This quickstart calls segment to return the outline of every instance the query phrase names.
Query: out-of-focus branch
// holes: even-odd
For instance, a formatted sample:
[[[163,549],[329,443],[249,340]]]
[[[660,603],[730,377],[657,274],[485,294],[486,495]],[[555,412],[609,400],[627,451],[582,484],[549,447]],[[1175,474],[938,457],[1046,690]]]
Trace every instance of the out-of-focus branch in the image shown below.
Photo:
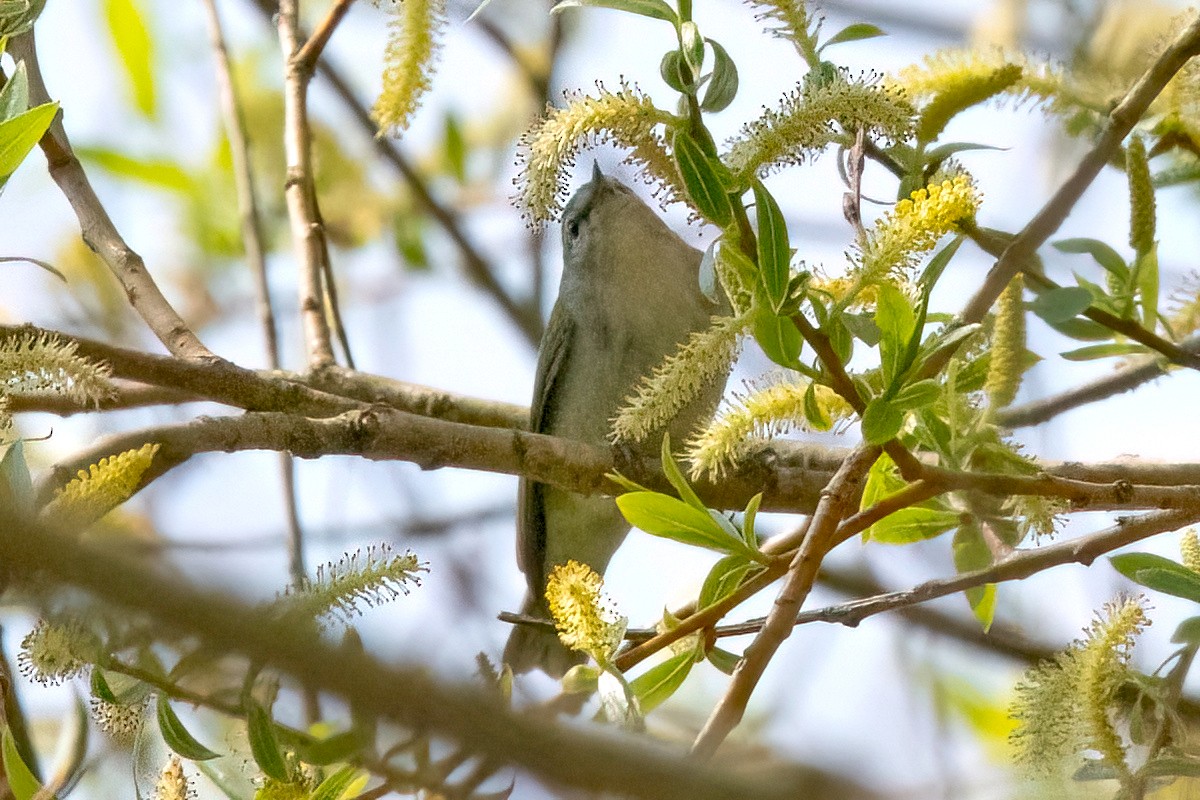
[[[32,395],[8,394],[8,412],[34,412],[49,413],[64,417],[82,413],[94,413],[98,411],[116,411],[162,405],[179,405],[185,403],[204,401],[202,397],[170,387],[133,385],[119,387],[114,394],[94,402],[82,402],[60,395],[44,394]]]
[[[287,175],[284,189],[294,248],[299,265],[299,308],[305,339],[308,365],[311,370],[318,371],[334,362],[330,330],[325,311],[325,296],[322,283],[328,253],[314,188],[310,129],[307,109],[310,72],[305,71],[296,58],[300,45],[298,14],[298,0],[280,0],[276,16],[284,63],[284,139]]]
[[[47,161],[49,173],[72,207],[78,220],[82,237],[89,248],[99,256],[120,283],[130,304],[165,347],[176,356],[195,359],[215,357],[168,302],[149,273],[142,258],[125,242],[95,192],[80,162],[73,152],[59,115],[39,143]],[[25,63],[31,104],[41,104],[51,101],[40,71],[33,29],[10,40],[8,48],[14,58]]]
[[[980,322],[1014,275],[1028,263],[1037,250],[1060,226],[1084,192],[1118,151],[1122,142],[1176,73],[1192,58],[1200,53],[1200,16],[1196,16],[1150,66],[1125,96],[1111,111],[1106,125],[1093,146],[1083,158],[1073,173],[1005,249],[986,277],[983,284],[959,314],[957,320],[961,325]]]
[[[1004,427],[1013,428],[1042,424],[1067,411],[1131,390],[1167,374],[1168,368],[1160,357],[1143,357],[1130,366],[1120,369],[1112,374],[1073,388],[1059,394],[1000,410],[995,414],[995,421]],[[1200,337],[1191,337],[1181,345],[1190,352],[1200,351]]]
[[[454,211],[442,205],[433,195],[427,183],[392,139],[376,136],[377,130],[369,109],[358,97],[354,89],[338,69],[327,58],[317,61],[317,72],[328,80],[333,91],[339,97],[363,132],[370,137],[378,154],[392,164],[405,180],[417,201],[447,234],[461,254],[468,278],[491,297],[531,344],[536,346],[541,338],[542,324],[539,308],[518,302],[498,281],[495,268],[481,253],[467,235]],[[271,0],[253,0],[254,4],[267,19],[274,18],[277,5]]]
[[[333,694],[351,707],[364,708],[406,727],[443,736],[476,753],[500,763],[517,765],[553,783],[589,790],[662,800],[730,800],[751,797],[768,800],[794,797],[794,776],[779,773],[743,775],[699,764],[644,737],[624,738],[609,731],[593,732],[513,713],[496,693],[436,680],[423,668],[386,667],[360,651],[335,646],[299,627],[244,603],[192,588],[173,577],[164,577],[106,552],[80,543],[79,539],[4,515],[0,522],[0,558],[9,581],[34,583],[42,592],[50,585],[70,585],[149,616],[174,629],[199,637],[218,651],[235,652],[292,676],[302,685]]]

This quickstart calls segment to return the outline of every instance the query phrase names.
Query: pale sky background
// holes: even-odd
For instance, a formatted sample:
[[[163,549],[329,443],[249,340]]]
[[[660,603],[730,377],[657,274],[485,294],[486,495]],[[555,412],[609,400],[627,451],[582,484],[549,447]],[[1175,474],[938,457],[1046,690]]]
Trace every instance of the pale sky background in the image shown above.
[[[429,662],[447,676],[469,677],[477,650],[497,656],[508,630],[493,615],[518,607],[524,584],[512,558],[516,478],[333,458],[299,464],[300,494],[310,567],[381,538],[415,550],[432,565],[423,587],[388,607],[368,612],[358,624],[370,647],[384,659]],[[825,625],[801,627],[782,649],[751,703],[749,718],[784,755],[848,772],[877,787],[908,788],[916,796],[998,797],[1000,762],[955,721],[941,723],[931,714],[925,678],[933,669],[950,670],[989,696],[1002,696],[1019,672],[1013,667],[880,617],[852,631]],[[479,397],[527,403],[536,357],[492,304],[460,280],[455,255],[437,232],[431,236],[432,274],[401,273],[387,247],[334,254],[343,275],[350,336],[363,369]],[[62,101],[72,141],[203,161],[217,129],[211,62],[198,2],[148,2],[159,41],[163,114],[158,125],[132,118],[94,0],[51,0],[38,28],[41,60],[52,96]],[[288,581],[276,458],[270,453],[201,456],[137,500],[168,540],[236,543],[273,537],[278,545],[219,551],[182,548],[171,556],[187,578],[266,598]],[[1017,434],[1033,453],[1052,459],[1104,460],[1127,456],[1196,462],[1200,419],[1194,412],[1200,377],[1191,371]],[[982,224],[1017,230],[1075,163],[1079,145],[1060,141],[1053,122],[1035,110],[987,107],[962,115],[943,140],[977,141],[1007,149],[963,156],[985,193]],[[669,109],[675,100],[658,76],[658,60],[673,36],[667,24],[605,11],[572,12],[579,29],[562,52],[555,88],[591,90],[597,78],[614,87],[624,75]],[[878,22],[892,36],[838,47],[829,55],[850,68],[891,71],[962,39],[992,6],[991,2],[830,3],[826,31],[860,20]],[[513,78],[501,54],[464,20],[469,4],[454,4],[434,88],[401,148],[418,155],[440,135],[444,111],[456,108],[465,119],[492,115],[511,102]],[[743,75],[738,99],[711,123],[719,141],[792,87],[803,65],[787,43],[763,38],[750,12],[738,2],[699,1],[696,22],[726,46]],[[1065,644],[1086,624],[1093,610],[1128,584],[1104,563],[1089,569],[1064,567],[1000,590],[999,619],[1024,625],[1037,641]],[[637,626],[652,623],[662,608],[693,596],[716,557],[633,533],[608,570],[608,587]],[[852,233],[841,218],[841,191],[832,154],[770,179],[805,261],[837,269]],[[75,224],[36,152],[9,183],[1,199],[0,254],[52,258]],[[173,199],[94,171],[92,179],[118,227],[165,285],[188,253],[177,241]],[[868,564],[883,583],[897,589],[952,572],[948,539],[901,549],[848,543],[832,557],[839,565]],[[44,466],[107,431],[178,418],[166,409],[100,416],[26,417],[25,434],[52,438],[29,446],[31,461]],[[214,350],[248,367],[264,364],[248,276],[233,268],[212,291],[219,302],[243,309],[237,317],[200,332]],[[384,37],[381,12],[360,2],[330,44],[329,57],[353,76],[364,98],[374,97]],[[1124,177],[1109,170],[1096,183],[1055,238],[1093,235],[1128,253]],[[1200,237],[1194,192],[1174,189],[1159,194],[1163,287],[1194,268]],[[525,287],[521,222],[512,207],[496,205],[469,212],[468,230],[515,286]],[[32,267],[3,265],[4,316],[54,326],[66,289]],[[1070,363],[1054,355],[1072,346],[1033,320],[1031,348],[1047,356],[1029,375],[1018,401],[1049,394],[1111,370],[1112,362]],[[662,726],[699,724],[727,684],[727,677],[702,664],[679,696],[653,718]],[[398,177],[370,154],[370,142],[345,119],[318,79],[314,87],[314,113],[344,131],[343,146],[366,157],[377,185],[386,188]],[[290,367],[299,366],[290,253],[272,259],[272,281]],[[274,46],[273,33],[246,2],[220,2],[234,48]],[[1169,651],[1167,639],[1188,604],[1155,596],[1155,625],[1139,647],[1138,663],[1155,666]],[[935,300],[955,311],[991,263],[966,245]],[[436,539],[396,540],[398,526],[408,520],[454,516],[473,510],[493,511],[485,520]],[[1061,39],[1054,4],[1033,2],[1032,42],[1042,49]],[[70,689],[45,690],[22,684],[23,696],[48,719],[70,707]],[[541,23],[526,0],[495,0],[486,12],[495,20],[517,14],[532,31]],[[1047,268],[1059,280],[1090,264],[1046,249]],[[731,385],[770,368],[750,346]],[[667,215],[679,232],[703,246],[712,232],[688,226],[677,207]],[[868,172],[867,194],[888,197],[894,184],[877,168]],[[20,615],[6,622],[9,655],[31,621]],[[496,168],[495,184],[505,188],[516,171],[510,152]],[[1102,515],[1087,515],[1063,535],[1089,532],[1105,525]],[[769,591],[736,613],[738,619],[763,613],[773,596]],[[1142,548],[1174,555],[1174,537],[1166,536]],[[605,147],[594,153],[607,173],[620,155]],[[585,181],[594,155],[583,154],[573,186]],[[940,601],[943,609],[966,612],[961,596]],[[783,530],[795,520],[773,516],[772,529]],[[839,599],[818,591],[810,607]],[[553,243],[549,263],[556,271],[562,262]]]

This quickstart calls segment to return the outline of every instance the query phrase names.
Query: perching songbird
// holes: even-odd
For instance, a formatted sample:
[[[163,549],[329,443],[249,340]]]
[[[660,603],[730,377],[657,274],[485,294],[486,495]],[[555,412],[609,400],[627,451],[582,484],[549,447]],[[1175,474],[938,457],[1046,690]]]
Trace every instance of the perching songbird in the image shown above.
[[[710,300],[701,291],[698,272],[702,253],[682,240],[628,188],[595,169],[592,177],[565,206],[562,224],[564,264],[558,297],[541,343],[531,410],[531,430],[608,447],[611,421],[634,387],[694,332],[706,329],[713,315],[729,309]],[[527,579],[526,614],[549,619],[544,596],[546,580],[553,567],[574,559],[602,574],[630,529],[611,497],[579,495],[521,479],[518,504],[518,562]],[[562,645],[553,629],[520,624],[511,632],[503,658],[518,673],[540,668],[556,678],[581,660]],[[635,446],[636,451],[656,457],[664,432],[680,443],[715,411],[723,390],[724,378],[707,388],[662,431]]]

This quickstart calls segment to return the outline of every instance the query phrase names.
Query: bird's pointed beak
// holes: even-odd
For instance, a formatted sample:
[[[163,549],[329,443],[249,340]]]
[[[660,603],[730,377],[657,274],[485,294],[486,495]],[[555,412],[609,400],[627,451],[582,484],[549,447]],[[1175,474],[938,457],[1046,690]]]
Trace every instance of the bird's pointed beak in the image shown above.
[[[604,176],[599,166],[598,161],[593,163],[593,167],[592,180],[595,182],[599,182]]]

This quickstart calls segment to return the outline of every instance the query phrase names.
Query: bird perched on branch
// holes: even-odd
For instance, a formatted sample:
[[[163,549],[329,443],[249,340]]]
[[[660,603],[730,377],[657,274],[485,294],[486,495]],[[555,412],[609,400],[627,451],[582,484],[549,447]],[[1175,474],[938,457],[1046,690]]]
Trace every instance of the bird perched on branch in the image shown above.
[[[565,207],[562,224],[564,264],[559,293],[540,347],[531,412],[531,431],[569,438],[602,447],[609,444],[612,419],[641,379],[648,375],[694,333],[709,328],[711,316],[729,308],[707,298],[701,291],[698,274],[702,253],[682,240],[626,186],[602,174],[597,166],[590,182],[581,187]],[[528,582],[524,613],[549,619],[544,595],[547,577],[554,566],[575,559],[602,574],[630,528],[611,497],[579,495],[523,479],[519,487],[518,562]],[[558,677],[580,659],[562,645],[553,629],[519,624],[511,633],[503,659],[518,673],[538,668]],[[725,381],[715,379],[663,430],[679,443],[715,411]],[[656,456],[661,445],[661,434],[634,445],[638,454]]]

